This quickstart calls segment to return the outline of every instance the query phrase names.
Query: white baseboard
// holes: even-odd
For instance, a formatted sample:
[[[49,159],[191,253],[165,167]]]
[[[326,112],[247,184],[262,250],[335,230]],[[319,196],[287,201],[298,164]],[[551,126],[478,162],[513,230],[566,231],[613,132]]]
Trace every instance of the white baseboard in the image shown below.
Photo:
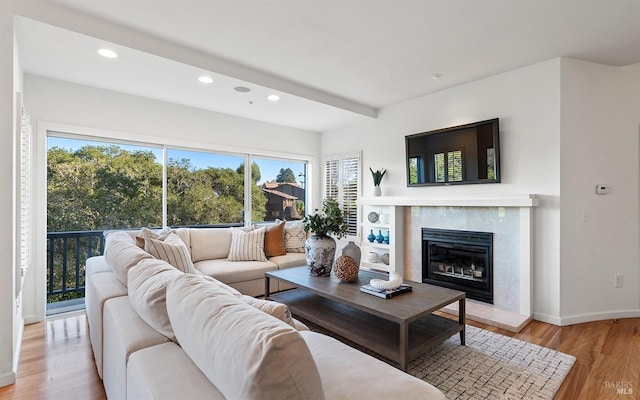
[[[561,317],[561,321],[560,326],[570,325],[588,322],[612,319],[637,318],[640,318],[640,310],[620,310],[616,311],[612,311],[599,313],[579,314],[571,316]]]
[[[42,321],[37,314],[33,314],[29,315],[25,315],[24,317],[24,321],[25,325],[34,324],[32,323],[42,322]]]
[[[13,372],[7,372],[9,373],[0,374],[0,387],[7,386],[15,383],[16,379],[16,374]]]
[[[18,366],[20,358],[21,348],[24,330],[24,323],[19,326],[19,330],[16,344],[14,354],[13,365],[13,369],[14,371],[18,371]]]
[[[560,326],[561,324],[561,319],[558,317],[545,314],[538,313],[534,313],[533,315],[533,319],[539,321],[551,324]]]
[[[596,313],[581,314],[559,317],[538,313],[534,313],[533,319],[543,322],[559,326],[567,326],[582,323],[613,319],[636,318],[640,318],[640,310],[620,310],[616,311],[612,311]]]

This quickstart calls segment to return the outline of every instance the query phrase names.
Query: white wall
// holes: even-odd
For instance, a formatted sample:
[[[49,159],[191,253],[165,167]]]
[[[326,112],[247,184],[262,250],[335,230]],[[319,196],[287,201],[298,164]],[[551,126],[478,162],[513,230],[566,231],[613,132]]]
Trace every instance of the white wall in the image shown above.
[[[383,195],[417,197],[478,194],[483,195],[533,193],[540,196],[542,203],[534,212],[534,310],[545,315],[559,316],[559,268],[560,262],[559,245],[560,223],[560,59],[554,59],[383,108],[377,121],[322,133],[322,154],[362,149],[364,172],[371,166],[374,170],[384,168],[389,170],[382,183]],[[488,119],[499,116],[502,165],[502,183],[494,184],[406,188],[404,135]],[[368,196],[372,183],[369,173],[363,172],[363,194]]]
[[[27,74],[25,78],[25,101],[33,120],[67,124],[120,132],[129,136],[150,136],[156,140],[186,146],[193,143],[230,151],[253,151],[257,153],[300,154],[317,156],[320,134],[312,132],[255,121],[233,116],[95,88]]]
[[[611,318],[640,317],[640,256],[639,252],[640,234],[640,156],[640,65],[618,68],[564,58],[551,60],[383,108],[377,120],[323,133],[322,153],[363,150],[363,167],[385,168],[389,171],[382,184],[385,195],[412,197],[470,194],[535,193],[541,198],[543,204],[534,211],[534,318],[559,325]],[[404,135],[486,119],[499,116],[501,128],[502,184],[414,188],[406,188]],[[595,196],[596,183],[610,184],[612,189],[611,195]],[[613,283],[616,272],[624,275],[624,288],[614,289]],[[373,182],[365,171],[363,195],[368,195]],[[583,210],[589,213],[589,222],[582,222]]]
[[[639,299],[640,291],[639,176],[640,78],[640,64],[624,68],[611,67],[570,59],[562,59],[561,186],[561,315],[564,323],[574,323],[589,320],[640,315]],[[612,191],[606,195],[596,195],[595,184],[609,184]],[[624,274],[624,287],[614,289],[614,274]],[[588,222],[583,222],[583,212],[588,212]]]
[[[228,115],[70,83],[26,74],[24,79],[25,103],[33,124],[37,127],[40,145],[36,150],[40,154],[38,167],[42,172],[46,155],[44,149],[44,129],[60,129],[68,132],[107,136],[115,138],[176,146],[247,153],[257,155],[276,156],[300,159],[301,157],[315,163],[319,157],[320,134],[246,119]],[[36,277],[25,283],[24,300],[25,314],[29,316],[29,320],[37,320],[43,308],[40,292],[45,290],[42,283],[33,282],[39,276],[44,276],[45,260],[39,253],[40,261],[36,270]],[[46,205],[43,200],[34,204],[39,214],[39,236],[45,235],[46,215]],[[312,194],[310,207],[317,202],[319,171],[312,171],[309,189]],[[42,182],[39,187],[42,192],[38,199],[45,199],[46,193]],[[39,246],[41,254],[45,248],[41,241]],[[46,179],[41,172],[41,180]]]
[[[0,176],[0,187],[5,188],[0,197],[0,219],[5,222],[0,227],[0,261],[0,274],[2,278],[0,282],[0,387],[14,383],[22,328],[22,321],[19,307],[16,306],[15,293],[15,205],[14,201],[15,191],[14,139],[16,132],[16,91],[20,90],[22,76],[15,52],[15,42],[13,32],[13,13],[10,5],[0,7],[0,170],[4,171]]]

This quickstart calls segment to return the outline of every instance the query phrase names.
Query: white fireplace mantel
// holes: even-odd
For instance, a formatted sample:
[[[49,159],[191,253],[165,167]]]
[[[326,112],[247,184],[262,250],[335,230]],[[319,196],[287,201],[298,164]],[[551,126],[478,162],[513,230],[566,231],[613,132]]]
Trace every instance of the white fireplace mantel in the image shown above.
[[[493,195],[489,196],[465,195],[441,197],[416,197],[394,196],[366,197],[360,197],[359,203],[365,205],[417,206],[446,206],[469,207],[535,207],[540,205],[540,199],[534,194],[508,194],[504,195]]]
[[[519,209],[519,267],[519,314],[529,320],[533,313],[532,295],[533,247],[532,239],[533,235],[533,208],[540,206],[540,199],[534,194],[500,194],[496,195],[467,195],[419,197],[394,196],[361,197],[358,202],[360,206],[368,207],[383,206],[391,206],[397,211],[410,207],[476,207],[495,208],[506,207]],[[402,222],[391,227],[391,237],[401,238],[405,235]],[[396,265],[403,265],[402,249],[398,249],[399,257],[396,261]],[[406,238],[401,242],[406,243],[410,238]],[[519,329],[525,325],[520,325]]]

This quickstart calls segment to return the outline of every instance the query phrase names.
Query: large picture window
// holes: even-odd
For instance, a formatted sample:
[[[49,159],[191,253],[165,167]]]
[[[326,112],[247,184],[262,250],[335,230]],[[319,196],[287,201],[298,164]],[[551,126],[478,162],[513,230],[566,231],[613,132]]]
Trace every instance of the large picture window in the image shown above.
[[[59,232],[93,230],[134,228],[143,226],[162,227],[162,149],[148,146],[118,144],[99,141],[90,141],[64,137],[49,136],[47,146],[47,232]]]
[[[252,194],[252,222],[283,220],[298,220],[304,218],[306,203],[306,162],[301,161],[259,157],[251,157]]]
[[[103,231],[117,229],[159,228],[163,226],[177,227],[236,226],[280,219],[293,220],[305,217],[307,161],[198,150],[173,148],[169,146],[112,141],[56,132],[47,132],[47,292],[47,314],[62,312],[80,307],[84,291],[85,259],[101,253],[104,243]]]
[[[167,226],[183,226],[229,224],[244,224],[244,203],[245,192],[244,171],[245,157],[237,155],[222,154],[218,153],[181,150],[168,148],[167,153]]]
[[[80,230],[118,229],[168,226],[235,225],[251,222],[273,221],[277,219],[295,220],[304,218],[306,201],[306,161],[194,150],[190,150],[84,139],[49,131],[47,164],[48,220],[48,232]],[[245,175],[245,165],[248,161],[251,171]],[[163,218],[163,207],[166,207],[166,222]],[[163,171],[166,167],[166,181],[163,181]],[[163,198],[163,183],[166,189],[166,198]],[[250,216],[245,214],[249,206]]]

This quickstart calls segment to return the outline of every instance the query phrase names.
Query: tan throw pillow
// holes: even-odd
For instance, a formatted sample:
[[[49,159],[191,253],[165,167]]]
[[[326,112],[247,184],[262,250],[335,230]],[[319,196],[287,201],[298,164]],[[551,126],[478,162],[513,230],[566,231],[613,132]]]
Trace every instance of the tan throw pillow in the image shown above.
[[[176,337],[184,351],[207,378],[228,399],[300,399],[319,400],[325,397],[320,375],[310,351],[300,333],[290,326],[250,306],[199,276],[184,274],[171,281],[167,288],[167,311]]]
[[[227,258],[228,261],[267,261],[264,251],[264,239],[266,229],[263,227],[248,232],[238,229],[232,229],[232,239],[229,254]]]
[[[143,226],[138,234],[135,239],[138,246],[143,249],[145,248],[145,239],[153,239],[163,241],[174,231],[170,228],[165,228],[161,230],[154,230],[144,227]]]
[[[289,309],[287,305],[278,302],[254,298],[254,297],[246,295],[241,295],[239,298],[246,303],[282,321],[295,328],[296,326]]]
[[[284,240],[285,250],[288,253],[303,253],[305,252],[304,248],[307,237],[306,233],[303,226],[302,221],[290,221],[285,224]]]
[[[189,250],[179,237],[175,233],[171,233],[164,241],[153,239],[145,239],[145,250],[155,258],[165,261],[181,271],[190,274],[195,274],[195,268],[190,258]]]
[[[284,242],[285,222],[281,220],[281,222],[271,225],[267,226],[265,234],[264,247],[265,256],[270,257],[284,255],[286,254],[285,246]]]

